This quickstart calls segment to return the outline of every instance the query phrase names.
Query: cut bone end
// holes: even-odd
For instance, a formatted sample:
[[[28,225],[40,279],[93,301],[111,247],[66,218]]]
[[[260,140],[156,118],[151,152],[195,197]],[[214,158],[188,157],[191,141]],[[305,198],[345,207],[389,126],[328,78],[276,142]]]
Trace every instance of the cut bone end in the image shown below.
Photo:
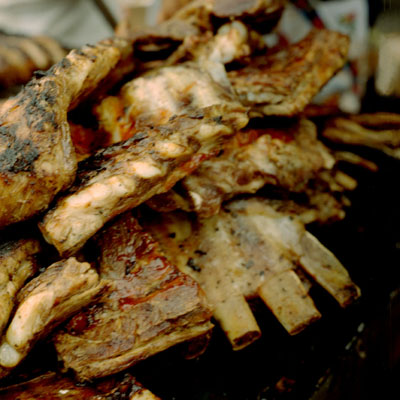
[[[234,296],[216,305],[214,312],[214,317],[217,319],[229,340],[232,346],[233,350],[238,350],[242,349],[258,339],[261,335],[260,329],[248,304],[243,296]]]
[[[320,318],[321,314],[316,308],[313,301],[304,287],[300,279],[292,269],[275,275],[266,281],[259,289],[259,295],[277,318],[290,335],[294,335],[300,332],[312,323]]]

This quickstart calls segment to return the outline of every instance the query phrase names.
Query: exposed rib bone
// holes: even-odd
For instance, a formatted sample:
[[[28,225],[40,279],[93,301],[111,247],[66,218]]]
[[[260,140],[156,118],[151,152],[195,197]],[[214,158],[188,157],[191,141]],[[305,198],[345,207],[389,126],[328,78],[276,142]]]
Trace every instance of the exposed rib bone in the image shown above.
[[[327,249],[312,235],[308,231],[301,236],[301,245],[303,253],[300,260],[303,267],[311,276],[335,298],[342,307],[345,307],[360,296],[360,290],[351,280],[347,271],[335,256]]]
[[[293,255],[291,249],[286,249],[282,243],[259,226],[245,214],[233,212],[224,212],[207,219],[192,220],[187,214],[180,212],[171,213],[157,216],[155,220],[143,218],[144,222],[160,241],[167,254],[181,270],[188,273],[198,281],[214,308],[214,315],[224,330],[234,349],[245,347],[259,336],[259,328],[253,322],[254,318],[245,305],[244,298],[260,296],[290,334],[296,334],[321,316],[295,271],[298,266],[292,261]],[[245,319],[247,327],[241,322]]]
[[[292,217],[288,217],[276,212],[260,199],[253,199],[246,201],[233,202],[230,208],[234,211],[242,213],[254,223],[258,228],[260,233],[277,241],[293,254],[298,260],[302,268],[309,274],[336,299],[341,306],[345,307],[360,296],[360,290],[352,281],[347,271],[335,256],[319,242],[316,238],[306,231],[301,223]]]
[[[258,290],[260,296],[288,332],[293,335],[301,331],[308,325],[321,317],[321,315],[315,306],[311,298],[308,294],[298,276],[293,270],[290,270],[274,275],[263,283]]]

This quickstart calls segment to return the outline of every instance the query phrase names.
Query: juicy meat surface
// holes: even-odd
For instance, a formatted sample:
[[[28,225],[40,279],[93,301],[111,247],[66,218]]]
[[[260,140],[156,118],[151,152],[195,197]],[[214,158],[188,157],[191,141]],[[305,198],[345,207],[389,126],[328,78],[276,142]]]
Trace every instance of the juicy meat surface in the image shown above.
[[[87,305],[94,300],[96,296],[100,294],[104,286],[95,270],[86,262],[80,263],[74,257],[53,264],[37,277],[32,280],[18,292],[16,303],[16,311],[0,344],[0,376],[5,375],[25,357],[36,341],[44,337],[56,326]]]
[[[0,244],[0,333],[1,336],[10,316],[14,306],[14,301],[18,292],[22,287],[27,279],[34,275],[38,268],[37,262],[35,256],[40,252],[41,248],[39,241],[35,239],[19,239],[17,240],[9,240]]]
[[[309,181],[317,177],[320,171],[333,168],[335,160],[328,150],[317,138],[317,130],[315,124],[308,120],[302,119],[295,122],[286,123],[282,122],[277,128],[245,129],[240,132],[225,145],[222,153],[217,157],[207,160],[195,171],[180,183],[180,191],[185,193],[191,209],[205,216],[216,214],[219,210],[222,202],[240,193],[254,193],[267,184],[273,185],[294,192],[304,191]]]
[[[81,381],[112,374],[128,367],[137,362],[180,342],[202,335],[210,330],[212,326],[209,321],[211,313],[203,293],[195,281],[172,266],[161,253],[158,245],[149,234],[143,231],[131,213],[125,213],[100,233],[95,242],[100,251],[99,264],[101,277],[108,282],[110,289],[99,302],[76,315],[69,322],[55,337],[55,346],[66,367],[73,369]]]
[[[299,42],[278,51],[266,54],[253,59],[251,64],[241,69],[230,71],[227,76],[243,104],[249,106],[265,115],[292,116],[301,112],[326,83],[345,63],[349,42],[348,37],[336,32],[325,30],[313,30],[308,36]]]
[[[55,246],[62,255],[69,255],[76,251],[111,218],[140,204],[154,195],[168,191],[176,182],[197,168],[202,161],[210,157],[218,151],[224,141],[248,123],[247,110],[220,86],[213,82],[207,73],[200,73],[197,68],[186,67],[167,68],[149,78],[140,78],[129,83],[122,89],[121,100],[123,105],[132,103],[132,107],[122,107],[128,111],[125,120],[129,121],[128,128],[130,139],[116,144],[98,152],[80,165],[77,182],[70,194],[60,199],[54,208],[48,212],[40,225],[41,230],[47,241]],[[126,129],[126,122],[120,117],[113,119],[108,126],[119,131]],[[173,116],[186,101],[186,114]],[[136,123],[132,116],[142,116],[142,122]],[[115,99],[120,102],[119,98],[106,98],[103,103]],[[137,103],[135,99],[143,99],[143,104]],[[168,83],[163,87],[164,77]]]
[[[14,98],[2,106],[0,118],[0,197],[2,201],[0,212],[0,227],[28,218],[47,208],[54,197],[59,191],[64,190],[72,184],[75,177],[77,163],[69,131],[67,112],[85,98],[102,82],[118,63],[132,48],[130,42],[118,39],[101,42],[95,46],[87,46],[72,52],[38,79],[34,79]]]
[[[117,376],[86,385],[78,384],[69,378],[53,372],[49,372],[31,380],[15,385],[4,388],[0,388],[0,396],[2,400],[44,400],[75,400],[79,399],[86,400],[160,400],[147,389],[146,389],[129,374],[121,377]]]
[[[259,295],[290,334],[296,334],[321,316],[296,271],[298,265],[334,296],[341,306],[347,305],[359,296],[359,289],[351,280],[346,270],[334,256],[306,231],[301,221],[292,214],[284,214],[271,206],[267,200],[255,198],[228,203],[226,210],[211,218],[197,218],[182,212],[167,213],[143,218],[143,222],[159,241],[167,255],[180,269],[194,278],[204,290],[214,310],[214,316],[226,333],[234,349],[239,349],[249,344],[260,335],[260,330],[245,299]]]

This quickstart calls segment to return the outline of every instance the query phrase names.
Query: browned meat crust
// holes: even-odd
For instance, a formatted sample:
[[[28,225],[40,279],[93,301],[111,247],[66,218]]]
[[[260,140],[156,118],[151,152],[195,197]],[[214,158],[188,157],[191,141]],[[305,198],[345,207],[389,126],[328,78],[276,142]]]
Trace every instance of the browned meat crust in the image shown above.
[[[203,334],[211,329],[210,319],[211,315],[203,293],[194,281],[171,265],[160,252],[158,244],[141,229],[136,220],[130,213],[126,213],[101,233],[96,242],[101,254],[99,260],[101,277],[108,281],[111,288],[99,303],[76,315],[55,338],[55,346],[66,367],[73,369],[81,381],[111,374],[124,369],[135,363],[175,344]]]
[[[0,334],[1,336],[8,321],[13,308],[15,299],[18,292],[28,278],[34,275],[38,268],[35,256],[39,253],[41,247],[38,240],[34,239],[21,239],[3,242],[0,246]]]
[[[41,274],[29,282],[18,294],[16,312],[9,325],[0,345],[0,376],[5,375],[23,359],[37,341],[45,336],[56,326],[87,305],[104,289],[104,285],[99,280],[98,274],[92,269],[88,263],[80,263],[73,258],[54,263]]]
[[[75,50],[48,71],[39,79],[34,79],[13,99],[2,106],[2,113],[0,117],[0,196],[2,200],[2,206],[0,210],[0,227],[28,218],[47,208],[56,194],[70,186],[74,180],[77,164],[67,121],[67,111],[75,106],[92,92],[109,74],[121,59],[122,61],[132,49],[132,43],[119,39],[100,42],[97,46],[87,46],[80,50]],[[126,72],[127,68],[121,70]]]
[[[0,389],[0,397],[4,400],[44,400],[75,400],[79,399],[84,400],[160,400],[147,389],[146,389],[129,374],[125,374],[123,377],[117,376],[96,382],[95,384],[87,385],[77,384],[72,379],[52,372],[50,372],[26,382]]]
[[[199,110],[192,114],[172,118],[168,124],[143,129],[137,132],[131,139],[100,151],[81,165],[77,185],[68,196],[61,199],[57,204],[45,217],[40,226],[41,230],[47,241],[55,246],[61,254],[72,254],[78,249],[111,218],[140,204],[156,194],[167,191],[179,180],[195,169],[206,158],[211,156],[221,146],[221,142],[248,123],[244,108],[234,101],[227,104],[218,104]]]
[[[304,39],[297,43],[272,54],[267,52],[265,56],[261,56],[253,59],[251,65],[229,72],[228,76],[241,101],[245,104],[266,115],[280,115],[291,116],[300,113],[322,87],[345,63],[349,42],[348,37],[336,32],[325,30],[314,30]]]
[[[217,213],[222,202],[240,193],[254,193],[266,184],[271,184],[295,192],[304,191],[307,187],[309,180],[316,178],[321,170],[330,169],[334,166],[335,160],[325,146],[317,138],[317,128],[311,121],[303,119],[295,122],[286,123],[282,121],[278,128],[254,129],[246,129],[240,132],[225,146],[222,154],[204,162],[195,172],[184,179],[181,184],[191,204],[191,209],[205,216],[209,216]]]
[[[25,84],[32,76],[34,71],[39,70],[45,70],[65,56],[65,52],[55,40],[47,37],[32,37],[32,38],[21,36],[6,35],[0,33],[0,87],[6,88],[19,84]]]

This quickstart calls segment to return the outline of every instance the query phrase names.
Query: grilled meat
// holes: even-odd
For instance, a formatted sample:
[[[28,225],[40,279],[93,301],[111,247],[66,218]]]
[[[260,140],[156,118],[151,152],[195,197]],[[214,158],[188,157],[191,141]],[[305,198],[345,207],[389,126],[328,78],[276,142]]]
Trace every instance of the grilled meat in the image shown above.
[[[218,213],[222,202],[240,193],[254,193],[266,184],[271,184],[290,191],[298,192],[307,190],[310,179],[315,179],[322,170],[329,170],[334,166],[335,160],[326,147],[318,140],[316,127],[311,121],[303,119],[295,122],[288,122],[281,121],[277,128],[269,128],[257,129],[249,128],[241,131],[225,145],[222,153],[216,157],[206,161],[194,172],[179,183],[179,192],[184,194],[189,203],[189,208],[204,216],[210,216]]]
[[[227,209],[208,219],[193,219],[187,214],[180,212],[168,213],[143,219],[143,223],[158,239],[169,258],[183,271],[197,280],[205,292],[214,309],[214,316],[224,330],[234,349],[239,349],[249,344],[260,335],[260,331],[245,299],[260,296],[290,334],[296,334],[321,316],[295,270],[298,264],[330,293],[334,296],[341,306],[345,306],[359,296],[359,289],[351,280],[347,272],[337,259],[313,237],[306,231],[300,220],[293,215],[284,214],[273,207],[266,200],[254,199],[235,201],[228,204]]]
[[[5,375],[25,357],[36,341],[48,334],[55,326],[64,321],[79,310],[89,304],[96,296],[100,294],[104,286],[99,280],[98,274],[92,269],[88,263],[80,263],[73,258],[54,263],[20,290],[17,296],[17,306],[15,314],[8,327],[0,345],[0,376]]]
[[[20,239],[18,240],[10,240],[3,242],[0,246],[0,335],[1,336],[8,321],[11,313],[14,307],[14,301],[18,292],[24,284],[26,280],[34,275],[38,268],[36,257],[41,248],[39,241],[35,239]]]
[[[48,37],[41,36],[29,38],[30,37],[7,35],[0,33],[0,87],[6,88],[14,85],[27,83],[31,78],[35,70],[45,70],[55,63],[61,60],[64,56],[65,52],[59,44],[54,40]]]
[[[349,45],[348,37],[336,32],[325,30],[313,30],[308,36],[296,44],[290,45],[276,52],[268,52],[263,56],[253,58],[251,64],[241,69],[230,71],[227,76],[243,104],[250,106],[255,110],[267,115],[291,116],[300,113],[331,77],[344,65]]]
[[[177,66],[162,68],[131,81],[124,85],[118,96],[110,96],[104,99],[95,109],[95,113],[99,121],[100,129],[104,130],[110,137],[110,144],[131,138],[138,129],[144,126],[157,126],[166,124],[176,115],[189,115],[215,105],[224,104],[229,112],[233,113],[232,122],[239,118],[234,116],[239,112],[245,113],[245,109],[236,101],[231,92],[222,87],[205,71],[196,65],[190,64],[184,64]],[[244,115],[237,124],[246,124],[248,118]]]
[[[109,282],[110,289],[100,302],[74,316],[66,326],[55,336],[55,346],[66,367],[73,369],[81,381],[111,374],[124,369],[137,362],[173,345],[201,335],[210,330],[212,326],[209,321],[211,312],[199,287],[190,277],[183,274],[167,261],[150,235],[143,231],[131,213],[125,213],[101,232],[96,241],[101,253],[99,263],[101,278]]]
[[[194,170],[205,159],[213,155],[227,138],[247,124],[248,120],[245,109],[221,87],[211,80],[207,73],[199,71],[196,67],[183,66],[166,68],[149,77],[139,78],[129,83],[122,89],[121,97],[110,97],[105,99],[100,106],[99,114],[103,111],[102,125],[114,136],[124,139],[128,135],[133,137],[98,152],[81,164],[77,182],[69,195],[60,199],[55,207],[45,217],[40,226],[47,241],[55,246],[62,255],[71,254],[78,249],[111,218],[140,204],[155,195],[167,191],[179,180]],[[127,110],[126,114],[117,114],[121,107]],[[105,108],[105,104],[111,104],[110,109]],[[185,103],[187,108],[180,109]],[[176,116],[182,112],[186,114]]]
[[[122,377],[115,377],[104,380],[98,381],[94,384],[88,385],[77,384],[70,378],[51,372],[49,372],[43,375],[26,382],[0,389],[0,397],[4,400],[44,400],[74,400],[78,399],[91,400],[158,400],[160,399],[143,387],[135,378],[128,374]]]
[[[317,131],[315,125],[310,121],[303,119],[285,128],[272,129],[252,129],[244,130],[237,135],[229,142],[220,156],[207,161],[196,171],[182,182],[182,187],[190,199],[194,210],[205,215],[212,215],[218,212],[220,206],[223,201],[241,193],[254,193],[266,184],[271,184],[295,192],[304,191],[309,181],[317,177],[318,173],[324,169],[330,169],[334,166],[335,160],[324,145],[317,138]]]
[[[2,202],[0,213],[0,227],[28,218],[47,208],[54,197],[59,191],[64,190],[72,184],[75,176],[77,163],[69,132],[67,120],[67,112],[85,98],[102,82],[110,75],[113,81],[115,75],[121,74],[111,72],[120,60],[124,61],[132,48],[131,43],[120,39],[100,42],[97,46],[89,46],[77,51],[73,51],[59,63],[53,67],[39,79],[34,79],[13,99],[3,105],[0,117],[0,195]]]

